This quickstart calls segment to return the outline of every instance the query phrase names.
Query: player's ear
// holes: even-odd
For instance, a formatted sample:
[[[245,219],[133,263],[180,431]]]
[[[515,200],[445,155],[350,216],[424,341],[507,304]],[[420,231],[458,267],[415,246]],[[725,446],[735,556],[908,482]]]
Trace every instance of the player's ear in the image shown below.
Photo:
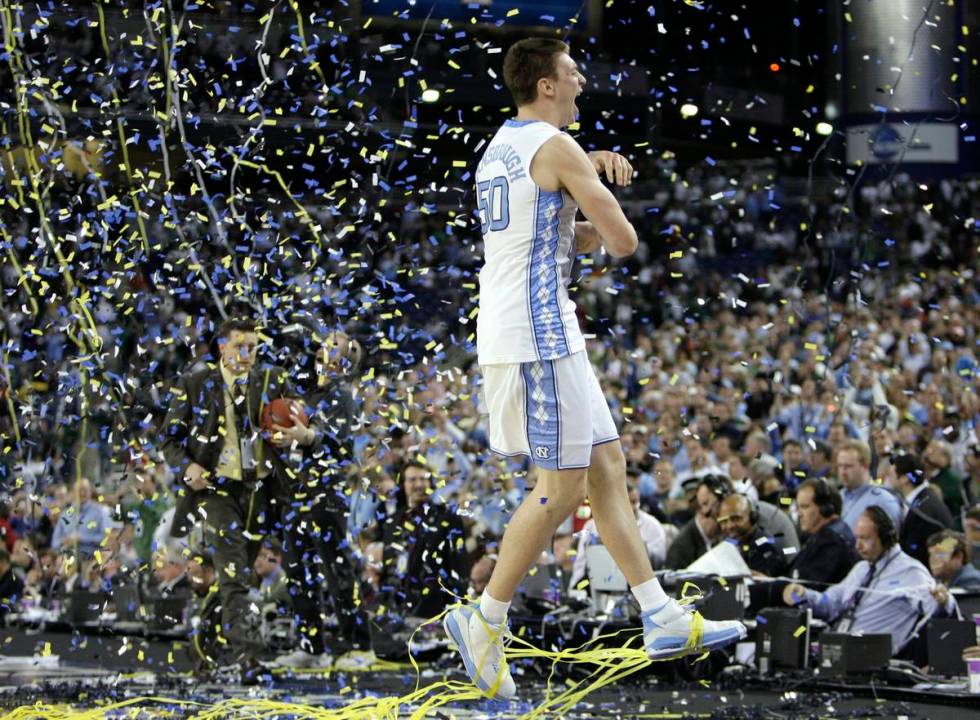
[[[538,80],[537,86],[538,94],[540,95],[549,96],[553,95],[555,89],[553,80],[548,77],[543,77]]]

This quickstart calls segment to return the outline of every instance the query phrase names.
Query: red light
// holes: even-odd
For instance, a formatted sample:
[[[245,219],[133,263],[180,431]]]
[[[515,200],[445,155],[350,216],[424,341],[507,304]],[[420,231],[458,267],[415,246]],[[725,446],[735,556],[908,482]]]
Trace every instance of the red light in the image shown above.
[[[775,73],[780,71],[781,67],[779,64],[780,63],[772,62],[769,67],[771,71]]]

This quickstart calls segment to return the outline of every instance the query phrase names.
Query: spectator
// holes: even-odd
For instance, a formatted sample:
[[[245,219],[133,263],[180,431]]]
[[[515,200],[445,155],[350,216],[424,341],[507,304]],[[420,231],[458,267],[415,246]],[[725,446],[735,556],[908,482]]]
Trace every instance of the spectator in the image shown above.
[[[897,531],[888,514],[879,506],[871,505],[858,517],[855,534],[857,550],[862,559],[841,582],[822,592],[807,589],[798,583],[791,583],[784,588],[783,599],[788,606],[807,602],[816,617],[830,623],[836,632],[891,634],[893,655],[903,650],[919,620],[932,615],[939,608],[930,591],[934,583],[926,567],[903,552],[898,544]]]
[[[44,548],[38,554],[38,564],[26,575],[26,583],[42,608],[53,609],[59,605],[65,592],[65,587],[62,556],[51,548]]]
[[[980,592],[980,571],[967,562],[967,550],[963,534],[947,529],[933,534],[927,540],[929,567],[935,579],[949,589],[958,589],[970,592]],[[937,599],[942,606],[946,603]]]
[[[856,549],[854,536],[849,526],[841,520],[842,500],[837,490],[824,479],[810,479],[803,482],[797,490],[796,502],[800,528],[805,537],[802,548],[793,558],[790,568],[790,575],[803,581],[821,584],[835,584],[841,582],[860,558]]]
[[[93,499],[93,493],[90,481],[83,477],[77,480],[73,489],[69,490],[69,496],[74,498],[59,515],[54,527],[51,543],[54,550],[78,552],[83,558],[91,557],[97,549],[103,545],[113,527],[110,511],[108,507]]]
[[[10,554],[4,545],[0,544],[0,624],[4,621],[8,613],[17,612],[19,608],[19,603],[23,595],[24,584],[14,571],[10,559]]]
[[[469,571],[463,540],[463,527],[459,516],[448,507],[432,501],[433,479],[429,467],[416,460],[409,460],[401,467],[398,497],[394,513],[386,517],[381,529],[381,541],[383,545],[383,576],[381,582],[382,595],[386,597],[385,606],[393,607],[400,616],[433,617],[448,603],[465,592]]]
[[[934,439],[927,446],[923,456],[924,463],[929,482],[940,490],[944,501],[951,512],[954,518],[958,518],[965,503],[965,490],[963,482],[952,468],[952,450],[950,444],[944,440]]]
[[[756,525],[758,521],[758,511],[744,495],[732,494],[724,498],[719,505],[718,514],[719,526],[727,541],[732,542],[737,548],[754,576],[777,577],[782,576],[787,567],[785,556],[770,539],[766,537]]]
[[[921,465],[912,454],[899,454],[893,456],[889,473],[892,486],[904,499],[905,515],[900,534],[900,544],[906,553],[926,565],[930,562],[927,541],[936,532],[953,527],[953,517],[943,501],[933,490]]]
[[[281,545],[275,538],[267,537],[263,542],[254,562],[253,567],[258,583],[258,598],[263,605],[271,604],[284,611],[290,604],[290,596],[288,580],[283,565],[283,550]]]
[[[11,518],[10,505],[5,501],[0,501],[0,543],[6,546],[8,552],[13,552],[18,536]]]
[[[799,441],[791,439],[784,442],[782,453],[783,460],[782,465],[782,484],[789,490],[795,492],[799,484],[805,480],[809,473],[809,469],[805,463],[803,446]]]
[[[732,459],[736,454],[733,445],[732,437],[724,433],[719,433],[714,436],[711,441],[711,447],[716,463],[722,472],[732,478],[729,466]]]
[[[821,441],[815,441],[810,452],[810,475],[815,478],[822,478],[829,479],[833,473],[832,466],[832,453],[830,447],[825,443]]]
[[[675,484],[682,486],[691,481],[700,479],[708,475],[719,475],[723,474],[721,470],[717,465],[707,449],[707,442],[700,436],[685,429],[682,438],[682,445],[687,462],[685,469],[677,474]],[[679,453],[678,458],[682,457]]]
[[[671,569],[684,569],[721,540],[721,530],[716,518],[721,500],[732,492],[731,484],[725,476],[709,475],[700,479],[695,495],[696,515],[682,527],[668,549],[665,565]]]
[[[964,480],[968,497],[971,503],[975,503],[980,502],[980,441],[975,441],[967,447],[964,462],[967,476]]]
[[[770,460],[765,457],[760,457],[751,461],[748,467],[749,479],[759,499],[774,505],[779,505],[784,488],[778,469],[778,465],[774,459]]]
[[[190,588],[190,582],[187,576],[187,560],[181,551],[170,546],[166,546],[155,551],[152,558],[153,576],[155,581],[154,594],[161,597],[179,596],[187,593]]]
[[[843,487],[843,507],[842,518],[856,534],[856,524],[866,508],[873,505],[881,507],[888,515],[894,527],[901,527],[901,506],[898,498],[885,488],[871,483],[870,470],[871,455],[869,446],[864,442],[853,440],[845,440],[840,443],[836,455],[837,472]]]
[[[25,578],[37,564],[37,553],[30,539],[26,537],[20,537],[16,542],[11,553],[11,562],[15,571],[20,578]]]
[[[481,596],[486,587],[492,573],[494,565],[494,560],[488,555],[484,555],[474,563],[470,571],[469,582],[468,596],[477,599]]]
[[[159,484],[152,468],[141,467],[134,472],[134,478],[131,488],[133,492],[127,494],[122,504],[124,514],[131,530],[133,548],[139,562],[146,563],[150,561],[154,549],[153,544],[155,533],[168,509],[173,506],[173,500],[168,491]]]
[[[980,568],[980,503],[972,507],[966,512],[964,522],[965,537],[968,551],[968,556],[974,566]]]

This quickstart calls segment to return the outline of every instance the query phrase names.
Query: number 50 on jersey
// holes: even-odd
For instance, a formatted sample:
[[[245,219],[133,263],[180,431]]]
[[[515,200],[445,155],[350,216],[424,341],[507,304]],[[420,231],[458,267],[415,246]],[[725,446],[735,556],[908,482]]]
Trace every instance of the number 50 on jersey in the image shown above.
[[[506,229],[509,225],[510,220],[509,213],[509,184],[506,176],[497,176],[491,180],[479,182],[477,186],[477,192],[481,226],[481,232],[485,234],[491,231],[500,231]]]

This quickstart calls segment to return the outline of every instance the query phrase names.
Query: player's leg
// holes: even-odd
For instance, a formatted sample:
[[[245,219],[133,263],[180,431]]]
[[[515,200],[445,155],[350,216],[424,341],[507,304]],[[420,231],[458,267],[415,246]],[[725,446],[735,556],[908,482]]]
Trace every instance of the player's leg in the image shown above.
[[[654,579],[654,573],[637,525],[636,517],[629,502],[626,483],[626,462],[619,440],[615,440],[594,446],[592,452],[592,464],[588,473],[587,490],[593,518],[602,541],[626,578],[630,586],[634,588]],[[661,599],[666,602],[666,594]]]
[[[628,581],[641,610],[645,650],[653,658],[669,658],[728,645],[745,636],[745,627],[737,621],[706,621],[667,597],[653,573],[627,493],[625,460],[620,443],[615,437],[615,427],[594,371],[589,366],[590,383],[581,385],[590,389],[595,439],[588,476],[588,490],[593,517],[600,537]]]
[[[488,695],[507,698],[514,695],[515,687],[505,660],[503,642],[510,603],[516,589],[560,525],[584,499],[588,454],[570,455],[563,446],[563,428],[569,425],[585,425],[587,433],[585,447],[590,450],[588,399],[571,387],[559,388],[560,373],[556,367],[567,358],[553,361],[483,367],[485,399],[490,413],[490,447],[502,454],[528,454],[537,466],[537,480],[534,488],[525,498],[510,520],[503,538],[496,566],[478,606],[456,608],[448,613],[445,622],[446,631],[456,643],[471,679]]]
[[[519,585],[547,547],[560,524],[584,502],[586,470],[582,469],[552,471],[538,468],[536,486],[524,499],[509,521],[500,546],[497,562],[485,592],[501,603],[509,603]]]
[[[478,687],[491,697],[508,699],[514,696],[516,689],[504,653],[504,641],[507,628],[507,614],[516,589],[552,538],[559,525],[581,504],[585,496],[585,469],[555,471],[538,469],[536,486],[524,499],[509,521],[500,546],[497,562],[489,582],[477,606],[456,608],[448,613],[444,623],[447,632],[457,645],[468,673]]]

